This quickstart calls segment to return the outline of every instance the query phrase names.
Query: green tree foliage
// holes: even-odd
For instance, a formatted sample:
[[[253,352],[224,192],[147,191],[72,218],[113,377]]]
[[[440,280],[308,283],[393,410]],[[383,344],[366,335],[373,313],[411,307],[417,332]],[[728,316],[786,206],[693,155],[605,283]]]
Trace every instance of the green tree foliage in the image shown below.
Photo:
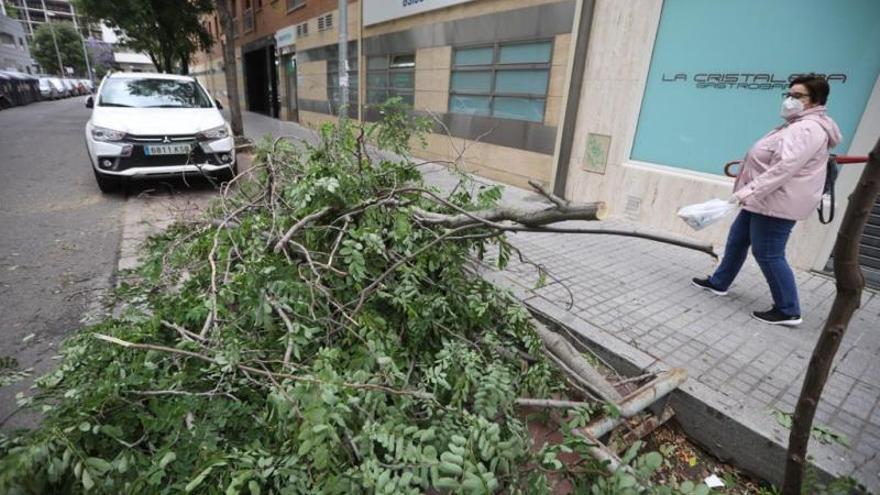
[[[58,66],[58,57],[56,53],[52,35],[54,31],[62,64],[66,67],[72,67],[77,75],[87,76],[82,40],[80,34],[70,22],[53,22],[40,25],[34,33],[31,51],[34,58],[47,73],[61,75],[67,75],[65,71]]]
[[[6,15],[11,18],[17,18],[19,13],[18,7],[14,4],[7,0],[0,0],[4,3],[6,11]]]
[[[265,140],[257,150],[255,177],[221,200],[201,222],[176,225],[148,242],[142,266],[119,292],[127,307],[120,316],[80,331],[66,341],[57,370],[39,380],[39,394],[22,402],[44,413],[41,428],[0,440],[0,492],[12,494],[319,493],[549,493],[552,478],[568,478],[586,494],[598,468],[572,470],[557,459],[557,453],[584,450],[585,438],[567,434],[566,444],[543,448],[532,446],[523,414],[514,409],[515,397],[548,397],[566,392],[563,379],[545,357],[525,309],[513,297],[472,273],[472,255],[505,248],[505,240],[479,226],[460,232],[423,226],[415,219],[414,208],[443,212],[485,208],[497,202],[500,190],[464,183],[444,203],[434,200],[412,161],[384,159],[362,146],[367,139],[401,149],[413,137],[406,119],[390,118],[382,125],[365,129],[323,127],[321,143],[298,150],[286,141]],[[638,474],[613,477],[591,493],[634,493],[659,464],[655,457],[636,459],[636,448],[628,457]],[[514,349],[536,357],[527,364]]]
[[[188,73],[190,58],[198,49],[209,49],[213,42],[211,34],[202,24],[200,19],[202,15],[213,11],[213,2],[209,0],[74,0],[79,11],[90,18],[108,23],[121,37],[123,44],[135,51],[148,53],[158,70],[169,73],[175,72]]]

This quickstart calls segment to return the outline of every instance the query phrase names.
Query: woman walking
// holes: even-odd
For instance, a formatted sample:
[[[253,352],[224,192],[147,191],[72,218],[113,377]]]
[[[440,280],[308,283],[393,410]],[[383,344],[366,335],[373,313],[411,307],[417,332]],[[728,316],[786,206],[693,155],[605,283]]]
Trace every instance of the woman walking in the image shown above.
[[[829,151],[841,141],[839,127],[826,113],[825,105],[830,91],[828,83],[821,77],[811,74],[792,79],[783,99],[781,115],[785,122],[757,141],[746,155],[734,185],[734,194],[730,200],[742,205],[742,209],[730,228],[723,259],[713,274],[707,278],[694,278],[692,284],[718,295],[725,295],[743,265],[750,248],[769,285],[774,306],[766,311],[756,311],[751,314],[757,319],[770,324],[796,326],[802,322],[797,290],[793,273],[785,258],[785,247],[796,221],[807,218],[816,208],[822,197]]]

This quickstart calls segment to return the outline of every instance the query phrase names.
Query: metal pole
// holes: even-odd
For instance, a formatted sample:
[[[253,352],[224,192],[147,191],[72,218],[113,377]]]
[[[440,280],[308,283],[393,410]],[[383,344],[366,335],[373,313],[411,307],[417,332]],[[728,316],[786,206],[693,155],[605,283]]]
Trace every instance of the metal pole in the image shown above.
[[[90,63],[89,59],[89,55],[86,44],[85,38],[79,30],[73,3],[70,3],[70,11],[73,21],[74,27],[80,37],[88,76],[92,87],[94,87],[94,77],[92,72]],[[87,30],[88,28],[87,24],[86,26]]]
[[[347,0],[338,0],[339,17],[338,38],[338,69],[340,94],[339,117],[340,122],[347,118],[349,97],[348,53],[347,12]]]
[[[54,29],[49,19],[52,16],[46,7],[45,0],[41,0],[42,5],[47,26],[49,27],[52,37],[60,72],[62,78],[66,78],[65,72],[56,37]]]
[[[625,418],[633,417],[677,388],[687,379],[687,372],[682,368],[674,368],[660,374],[652,381],[638,389],[616,404],[620,414],[616,418],[606,414],[583,427],[572,431],[577,434],[582,434],[588,438],[598,438],[608,433]]]

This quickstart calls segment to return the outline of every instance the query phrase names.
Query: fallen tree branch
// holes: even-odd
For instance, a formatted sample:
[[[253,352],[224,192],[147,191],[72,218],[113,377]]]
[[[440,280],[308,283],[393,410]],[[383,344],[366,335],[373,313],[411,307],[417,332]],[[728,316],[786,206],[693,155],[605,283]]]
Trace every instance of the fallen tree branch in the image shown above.
[[[531,186],[543,196],[558,207],[561,208],[565,208],[569,206],[570,202],[554,194],[546,189],[543,185],[538,182],[534,180],[529,180],[528,182],[530,186]]]
[[[567,408],[590,407],[594,404],[586,402],[563,400],[548,399],[518,398],[513,402],[517,405],[527,407],[554,408]]]
[[[204,338],[197,334],[186,329],[181,326],[165,320],[161,320],[161,323],[167,327],[176,331],[186,340],[203,342]]]
[[[414,390],[406,390],[396,389],[382,385],[365,383],[331,383],[311,377],[293,375],[285,373],[272,372],[240,364],[236,364],[237,368],[243,371],[271,378],[282,378],[300,382],[324,385],[336,385],[348,388],[379,391],[394,395],[409,396],[426,400],[436,401],[435,396],[431,393]],[[199,353],[153,344],[143,344],[130,342],[107,335],[95,333],[94,338],[127,348],[142,350],[150,350],[187,356],[213,364],[220,364],[214,359]]]
[[[274,251],[276,254],[281,252],[287,242],[289,242],[293,235],[301,228],[309,223],[321,218],[330,211],[330,207],[324,207],[304,217],[290,228],[274,246]]]
[[[283,368],[286,369],[289,365],[294,343],[293,338],[295,331],[292,322],[278,302],[271,298],[267,297],[267,300],[282,320],[288,332],[286,349],[283,358]]]
[[[532,322],[536,332],[541,339],[548,352],[560,360],[572,373],[572,378],[592,390],[603,400],[614,402],[618,402],[623,398],[612,385],[573,347],[571,343],[557,333],[551,331],[541,322],[532,317]]]
[[[513,221],[519,224],[531,227],[536,227],[548,224],[571,220],[579,220],[594,221],[603,219],[606,211],[605,202],[596,202],[564,207],[555,206],[538,210],[521,208],[510,206],[500,206],[487,209],[452,215],[425,211],[417,208],[414,209],[422,222],[428,225],[436,225],[450,228],[454,228],[471,225],[478,225],[482,223],[479,219],[492,222]]]
[[[468,211],[438,196],[431,191],[425,189],[413,188],[408,191],[418,191],[445,206],[460,212],[455,215],[449,215],[426,211],[418,208],[413,208],[418,219],[426,224],[442,225],[448,219],[455,218],[457,222],[464,222],[464,226],[475,228],[482,226],[500,231],[515,232],[533,232],[552,233],[612,235],[639,238],[672,245],[703,252],[717,259],[718,255],[714,252],[714,247],[710,244],[700,243],[660,234],[645,233],[637,230],[609,229],[593,229],[549,227],[545,225],[528,225],[514,218],[509,220],[517,222],[513,224],[500,223],[480,215],[491,210],[475,211]],[[572,220],[591,220],[588,218],[567,218],[559,217],[550,223]],[[554,208],[538,210],[538,212],[554,211]],[[473,220],[468,223],[465,219]]]

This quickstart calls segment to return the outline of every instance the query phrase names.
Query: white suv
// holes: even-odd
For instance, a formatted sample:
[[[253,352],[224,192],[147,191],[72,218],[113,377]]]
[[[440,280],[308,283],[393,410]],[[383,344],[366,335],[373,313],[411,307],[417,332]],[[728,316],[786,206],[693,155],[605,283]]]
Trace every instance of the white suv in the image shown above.
[[[85,138],[89,156],[99,188],[104,192],[114,192],[130,179],[178,176],[187,174],[206,175],[222,180],[229,180],[237,173],[234,140],[229,126],[221,114],[219,103],[211,100],[204,88],[193,77],[153,73],[113,73],[104,78],[94,99],[89,95],[85,105],[94,110],[85,128]]]

